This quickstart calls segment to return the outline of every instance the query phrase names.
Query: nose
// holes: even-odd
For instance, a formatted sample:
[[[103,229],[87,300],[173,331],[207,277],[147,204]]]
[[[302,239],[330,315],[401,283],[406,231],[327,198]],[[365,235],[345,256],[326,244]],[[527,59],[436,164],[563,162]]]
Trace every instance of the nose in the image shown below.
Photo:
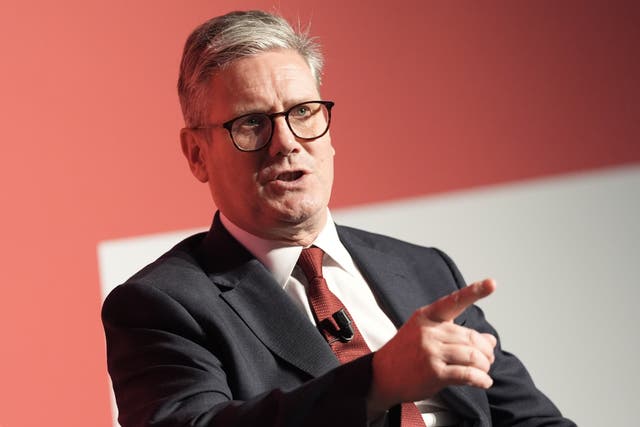
[[[271,156],[287,156],[300,150],[300,144],[288,126],[283,116],[274,118],[273,124],[273,132],[271,141],[268,148]]]

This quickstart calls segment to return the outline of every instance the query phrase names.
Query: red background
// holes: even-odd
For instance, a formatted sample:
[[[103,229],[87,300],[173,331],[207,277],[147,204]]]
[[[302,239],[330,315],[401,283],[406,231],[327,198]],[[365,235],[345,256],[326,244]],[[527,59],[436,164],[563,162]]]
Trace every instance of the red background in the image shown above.
[[[319,36],[326,55],[323,97],[336,101],[332,134],[337,151],[334,208],[595,168],[639,162],[640,8],[636,2],[553,1],[509,2],[382,1],[352,2],[329,0],[320,2],[268,1],[122,1],[37,1],[0,5],[0,116],[2,124],[0,182],[2,186],[0,326],[0,426],[111,426],[102,330],[99,322],[100,299],[96,244],[107,239],[208,225],[213,208],[206,188],[193,180],[179,151],[178,131],[182,124],[175,86],[182,44],[193,27],[210,17],[235,9],[260,8],[280,11],[286,18],[312,24],[312,33]]]

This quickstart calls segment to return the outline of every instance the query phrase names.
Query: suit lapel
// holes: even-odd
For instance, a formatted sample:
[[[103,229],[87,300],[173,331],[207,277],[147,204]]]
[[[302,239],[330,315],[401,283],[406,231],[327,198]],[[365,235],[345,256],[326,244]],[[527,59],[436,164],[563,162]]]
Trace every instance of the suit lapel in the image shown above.
[[[227,291],[222,293],[222,297],[236,312],[264,345],[268,347],[275,354],[314,377],[324,374],[333,367],[340,366],[338,361],[324,339],[302,311],[293,304],[289,297],[275,281],[263,265],[258,260],[253,260],[248,267],[246,275]]]
[[[399,328],[411,315],[415,309],[415,297],[411,291],[414,286],[406,286],[412,280],[405,274],[407,266],[403,259],[379,251],[368,246],[361,245],[342,236],[343,243],[351,255],[367,282],[370,286],[383,310],[391,319],[395,326]]]
[[[221,297],[235,312],[260,341],[275,354],[313,377],[321,375],[333,368],[339,366],[339,362],[320,334],[303,312],[296,307],[285,292],[276,282],[268,270],[227,232],[216,215],[211,229],[202,244],[199,259],[209,277],[222,290]]]

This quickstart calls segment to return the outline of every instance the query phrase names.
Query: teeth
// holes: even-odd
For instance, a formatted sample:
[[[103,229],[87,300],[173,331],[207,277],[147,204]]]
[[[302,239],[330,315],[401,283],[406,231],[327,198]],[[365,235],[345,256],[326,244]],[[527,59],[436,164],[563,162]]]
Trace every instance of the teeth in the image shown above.
[[[288,181],[293,181],[298,179],[302,176],[302,172],[298,171],[293,171],[295,172],[286,172],[282,173],[277,176],[277,180]]]

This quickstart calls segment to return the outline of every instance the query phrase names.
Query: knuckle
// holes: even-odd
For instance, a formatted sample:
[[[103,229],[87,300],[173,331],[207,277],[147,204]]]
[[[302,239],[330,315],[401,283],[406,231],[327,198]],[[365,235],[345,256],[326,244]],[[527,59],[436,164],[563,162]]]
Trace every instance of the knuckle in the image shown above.
[[[436,346],[439,341],[437,338],[437,334],[436,329],[431,325],[427,324],[421,326],[419,330],[419,339],[420,345],[424,348]]]
[[[485,340],[491,347],[496,347],[497,343],[497,340],[494,335],[487,333],[482,333],[481,335]]]
[[[478,342],[478,332],[472,329],[468,329],[467,337],[468,343],[472,345],[476,345]]]
[[[464,383],[469,385],[473,384],[474,372],[473,368],[469,367],[471,366],[467,366],[462,370],[461,381]]]
[[[451,298],[454,304],[458,304],[460,300],[460,291],[457,291],[451,294]]]
[[[476,350],[472,348],[469,351],[468,360],[468,364],[470,365],[474,365],[478,362],[479,358],[479,356]]]
[[[446,378],[448,374],[448,370],[446,364],[442,363],[438,361],[434,361],[434,362],[431,368],[434,375],[438,380],[442,380]]]
[[[442,352],[442,347],[441,343],[436,340],[432,339],[427,336],[423,335],[421,342],[421,351],[425,358],[430,360],[434,358],[438,358],[439,359]]]

